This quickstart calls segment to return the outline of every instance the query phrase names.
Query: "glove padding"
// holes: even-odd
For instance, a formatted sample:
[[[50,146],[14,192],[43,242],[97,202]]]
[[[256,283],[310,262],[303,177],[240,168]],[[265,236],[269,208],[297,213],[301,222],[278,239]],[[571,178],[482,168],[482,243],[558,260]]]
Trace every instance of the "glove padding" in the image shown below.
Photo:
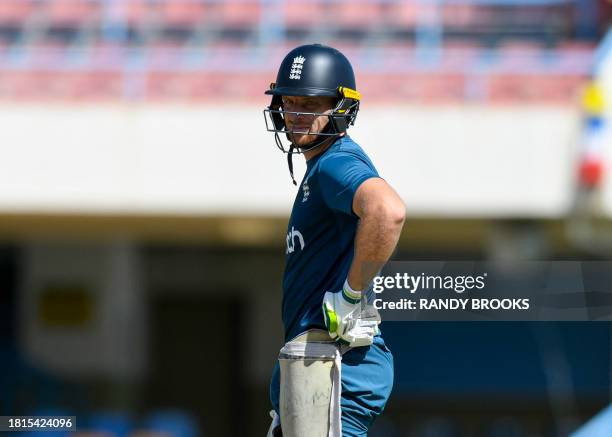
[[[372,344],[374,336],[379,333],[378,325],[380,321],[376,314],[369,314],[364,309],[360,294],[352,291],[348,285],[346,280],[342,291],[334,292],[326,292],[323,300],[322,309],[326,326],[331,337],[346,342],[352,347],[368,346]],[[359,295],[359,299],[355,298]]]

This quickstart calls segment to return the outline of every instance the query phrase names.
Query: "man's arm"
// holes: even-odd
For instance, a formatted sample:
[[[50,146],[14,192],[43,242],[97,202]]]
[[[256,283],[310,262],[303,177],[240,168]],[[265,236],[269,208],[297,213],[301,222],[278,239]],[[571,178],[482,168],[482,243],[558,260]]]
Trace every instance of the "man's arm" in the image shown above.
[[[357,230],[355,240],[354,257],[349,271],[348,280],[349,286],[354,290],[362,290],[367,287],[369,283],[390,257],[398,241],[405,218],[405,206],[399,195],[381,178],[370,178],[360,185],[353,198],[353,210],[360,219]]]

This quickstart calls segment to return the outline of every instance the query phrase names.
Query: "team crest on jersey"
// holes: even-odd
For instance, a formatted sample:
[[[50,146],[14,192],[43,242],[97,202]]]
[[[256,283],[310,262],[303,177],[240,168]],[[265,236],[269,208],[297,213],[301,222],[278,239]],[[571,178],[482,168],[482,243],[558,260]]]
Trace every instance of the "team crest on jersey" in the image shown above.
[[[310,192],[310,189],[308,183],[308,179],[307,177],[304,181],[302,188],[303,192],[302,204],[308,200]]]
[[[289,79],[293,79],[297,80],[301,79],[301,75],[304,63],[306,59],[306,58],[300,55],[293,59],[293,63],[291,67],[290,76],[289,74]]]
[[[291,254],[297,249],[295,244],[296,238],[300,245],[300,249],[303,250],[305,246],[305,242],[303,237],[301,233],[292,226],[291,229],[287,234],[286,241],[287,246],[286,251],[287,254]]]

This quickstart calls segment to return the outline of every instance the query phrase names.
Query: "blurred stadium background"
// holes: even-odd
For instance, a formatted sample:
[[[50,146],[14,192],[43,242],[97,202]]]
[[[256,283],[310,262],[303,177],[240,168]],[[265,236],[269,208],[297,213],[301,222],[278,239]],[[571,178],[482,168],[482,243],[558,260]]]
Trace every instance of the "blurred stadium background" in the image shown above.
[[[367,149],[382,174],[396,187],[407,204],[408,218],[395,260],[534,259],[608,260],[612,253],[612,140],[607,132],[612,98],[611,38],[606,36],[612,17],[612,2],[600,0],[295,0],[0,0],[0,414],[76,414],[79,431],[121,437],[166,432],[175,437],[263,436],[268,425],[268,381],[282,338],[280,315],[281,280],[287,219],[294,193],[283,158],[265,129],[261,110],[269,103],[264,94],[285,52],[301,43],[320,42],[342,49],[353,63],[364,102],[352,136]],[[395,355],[396,387],[387,409],[370,436],[476,437],[567,436],[612,402],[610,323],[420,323],[383,323],[383,331]],[[612,435],[612,422],[604,411],[579,437]]]

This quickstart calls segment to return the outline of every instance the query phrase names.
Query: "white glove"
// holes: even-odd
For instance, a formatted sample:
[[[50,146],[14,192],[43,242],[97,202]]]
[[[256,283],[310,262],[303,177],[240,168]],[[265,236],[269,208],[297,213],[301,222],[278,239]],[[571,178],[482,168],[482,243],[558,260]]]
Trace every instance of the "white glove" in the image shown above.
[[[331,337],[335,339],[338,338],[354,347],[366,346],[373,344],[373,337],[379,333],[378,326],[380,321],[376,313],[370,313],[362,308],[364,302],[361,301],[361,292],[357,292],[351,289],[346,280],[342,290],[337,292],[326,292],[323,300],[322,309],[326,326]]]

